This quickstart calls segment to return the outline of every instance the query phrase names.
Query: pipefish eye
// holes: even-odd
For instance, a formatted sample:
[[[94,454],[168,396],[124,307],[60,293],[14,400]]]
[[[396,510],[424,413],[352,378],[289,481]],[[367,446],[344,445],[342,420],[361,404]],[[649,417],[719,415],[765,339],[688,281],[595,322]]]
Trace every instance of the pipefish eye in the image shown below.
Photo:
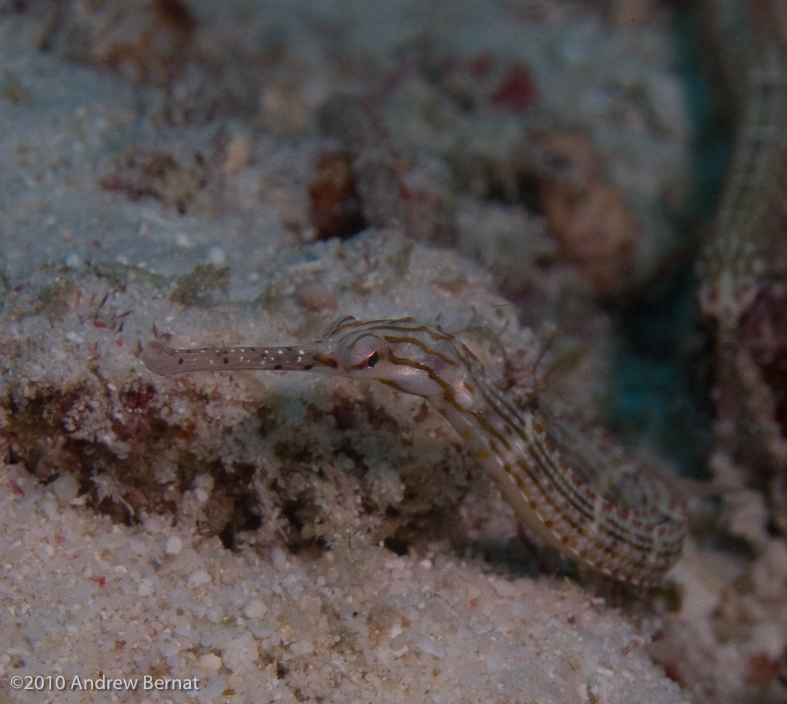
[[[376,335],[365,332],[357,336],[346,339],[344,344],[339,346],[337,353],[339,363],[345,370],[359,372],[371,370],[378,366],[388,356],[388,344],[385,339]]]

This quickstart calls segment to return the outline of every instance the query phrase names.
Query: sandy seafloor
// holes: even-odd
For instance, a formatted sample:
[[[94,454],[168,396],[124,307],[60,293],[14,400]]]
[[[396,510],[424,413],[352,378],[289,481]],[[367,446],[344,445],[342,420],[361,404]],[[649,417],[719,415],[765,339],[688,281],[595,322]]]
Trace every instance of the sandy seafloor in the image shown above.
[[[294,344],[316,338],[335,316],[420,318],[456,332],[498,378],[513,371],[525,392],[544,383],[544,365],[561,369],[555,386],[585,412],[602,420],[615,335],[594,291],[592,276],[547,235],[544,218],[515,201],[488,196],[517,182],[515,155],[528,152],[528,133],[552,125],[590,135],[607,185],[636,227],[627,284],[643,279],[676,238],[663,204],[686,193],[689,128],[665,18],[616,25],[593,6],[543,2],[196,2],[189,3],[196,25],[177,15],[178,3],[64,3],[58,15],[47,2],[0,3],[0,255],[2,259],[0,434],[0,702],[91,701],[632,703],[785,701],[772,670],[785,643],[785,547],[763,536],[755,567],[736,554],[712,550],[694,536],[661,593],[617,595],[607,584],[572,570],[519,540],[515,516],[442,419],[421,401],[386,388],[297,374],[252,373],[156,378],[138,359],[140,345],[155,336],[174,345]],[[366,225],[353,237],[323,241],[314,223],[313,191],[321,157],[338,145],[373,175],[359,196]],[[316,128],[318,108],[336,91],[376,96],[373,109],[332,132]],[[714,619],[724,602],[746,613],[746,633],[725,633]],[[724,598],[731,583],[756,567],[761,577],[742,603]],[[137,678],[137,687],[96,692],[84,679]],[[198,678],[198,690],[144,690],[144,676],[173,684]],[[15,689],[13,677],[58,677],[42,691]],[[400,175],[409,190],[401,217],[401,183],[388,193],[378,173]],[[526,65],[538,98],[519,82],[499,88]],[[739,503],[757,519],[757,497]]]

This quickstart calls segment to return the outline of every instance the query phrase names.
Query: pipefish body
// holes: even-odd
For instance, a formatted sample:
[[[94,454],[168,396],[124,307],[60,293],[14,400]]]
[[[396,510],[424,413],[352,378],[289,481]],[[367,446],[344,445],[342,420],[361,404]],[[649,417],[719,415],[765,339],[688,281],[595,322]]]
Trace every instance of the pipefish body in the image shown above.
[[[423,397],[447,419],[491,477],[521,520],[561,553],[621,581],[646,586],[658,584],[680,555],[687,525],[682,501],[678,494],[600,432],[567,418],[519,406],[495,385],[476,356],[452,335],[410,319],[360,321],[347,315],[331,323],[321,339],[307,345],[189,349],[172,349],[154,340],[145,345],[141,358],[151,371],[167,376],[185,372],[235,370],[308,371],[353,379],[377,381],[403,393]]]

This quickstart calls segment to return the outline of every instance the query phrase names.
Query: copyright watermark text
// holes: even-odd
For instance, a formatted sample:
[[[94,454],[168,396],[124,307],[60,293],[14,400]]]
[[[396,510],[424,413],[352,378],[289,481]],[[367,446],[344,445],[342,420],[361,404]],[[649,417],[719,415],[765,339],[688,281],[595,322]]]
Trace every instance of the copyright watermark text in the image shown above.
[[[51,691],[90,690],[104,691],[113,690],[117,691],[130,690],[199,690],[199,678],[195,677],[188,678],[156,677],[146,675],[140,678],[129,677],[119,678],[108,677],[104,674],[94,678],[77,676],[67,677],[63,675],[46,676],[18,675],[10,677],[11,688],[16,690]]]

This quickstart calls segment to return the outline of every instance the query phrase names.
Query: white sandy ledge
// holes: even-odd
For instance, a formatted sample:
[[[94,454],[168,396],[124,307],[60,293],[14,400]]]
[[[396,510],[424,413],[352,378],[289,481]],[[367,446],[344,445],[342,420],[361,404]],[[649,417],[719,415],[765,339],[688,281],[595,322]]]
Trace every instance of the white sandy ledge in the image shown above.
[[[213,488],[211,476],[199,475],[177,499],[177,521],[151,513],[137,526],[116,525],[83,505],[56,441],[37,465],[50,463],[59,478],[45,486],[20,466],[3,466],[0,499],[0,674],[0,701],[130,701],[337,702],[662,703],[684,701],[680,691],[642,651],[653,629],[641,628],[574,585],[554,578],[531,579],[494,575],[480,557],[465,561],[440,529],[407,556],[398,557],[378,543],[399,524],[428,525],[431,516],[459,510],[460,499],[482,502],[476,512],[500,517],[510,536],[517,522],[481,472],[475,471],[454,431],[435,413],[422,411],[423,402],[382,387],[298,374],[198,374],[169,379],[152,376],[135,356],[138,340],[148,340],[152,324],[176,344],[286,343],[297,325],[307,340],[335,313],[379,316],[412,313],[428,320],[438,313],[449,331],[470,325],[467,340],[490,365],[500,364],[499,349],[533,350],[533,334],[516,323],[511,307],[491,291],[491,276],[458,255],[407,243],[396,234],[371,232],[349,243],[304,252],[289,268],[271,266],[271,285],[276,284],[275,310],[231,303],[205,308],[184,308],[131,269],[122,287],[84,272],[43,273],[13,296],[0,316],[9,357],[2,393],[15,399],[17,411],[0,419],[11,429],[26,406],[54,390],[80,394],[58,426],[71,438],[112,454],[122,466],[145,449],[146,429],[124,405],[122,391],[143,382],[156,388],[152,403],[169,425],[192,422],[196,429],[186,448],[166,448],[152,465],[151,488],[171,483],[184,450],[206,463],[224,462],[229,479],[238,462],[256,466],[255,487],[267,521],[257,536],[233,552],[205,532],[206,504]],[[74,679],[100,676],[114,678],[157,678],[199,679],[199,691],[70,692],[10,691],[11,676],[62,675],[69,688]],[[293,497],[308,494],[318,516],[308,530],[325,535],[330,551],[290,554],[276,532],[270,481],[279,481]],[[305,315],[296,300],[297,277],[320,254],[316,278],[331,294],[337,310]],[[315,463],[331,475],[320,481],[315,467],[282,461],[272,450],[274,434],[317,452]],[[355,410],[355,427],[340,432],[330,412],[339,392]],[[344,438],[369,470],[363,476],[337,444]],[[268,408],[276,429],[260,434],[257,413]],[[112,477],[94,474],[102,492],[113,495]],[[54,295],[57,311],[39,308]],[[117,428],[139,432],[135,441],[119,433]],[[395,506],[399,519],[388,518],[384,505]],[[360,496],[377,507],[361,511]]]
[[[668,680],[641,649],[643,637],[628,620],[602,606],[573,584],[550,580],[510,579],[484,574],[478,565],[440,554],[431,559],[398,557],[381,547],[362,543],[339,545],[316,562],[273,550],[267,562],[250,551],[235,553],[223,549],[217,539],[200,539],[186,521],[174,528],[160,518],[149,518],[143,526],[128,528],[64,503],[19,466],[2,466],[0,570],[0,631],[5,641],[0,668],[6,675],[64,675],[66,692],[0,692],[0,700],[27,702],[58,701],[215,701],[234,691],[227,701],[270,702],[646,702],[656,704],[684,701],[677,686]],[[97,678],[101,672],[108,678],[140,678],[137,695],[68,689],[76,678]],[[143,676],[200,679],[198,692],[142,691]],[[187,492],[184,502],[199,505],[199,492]]]

